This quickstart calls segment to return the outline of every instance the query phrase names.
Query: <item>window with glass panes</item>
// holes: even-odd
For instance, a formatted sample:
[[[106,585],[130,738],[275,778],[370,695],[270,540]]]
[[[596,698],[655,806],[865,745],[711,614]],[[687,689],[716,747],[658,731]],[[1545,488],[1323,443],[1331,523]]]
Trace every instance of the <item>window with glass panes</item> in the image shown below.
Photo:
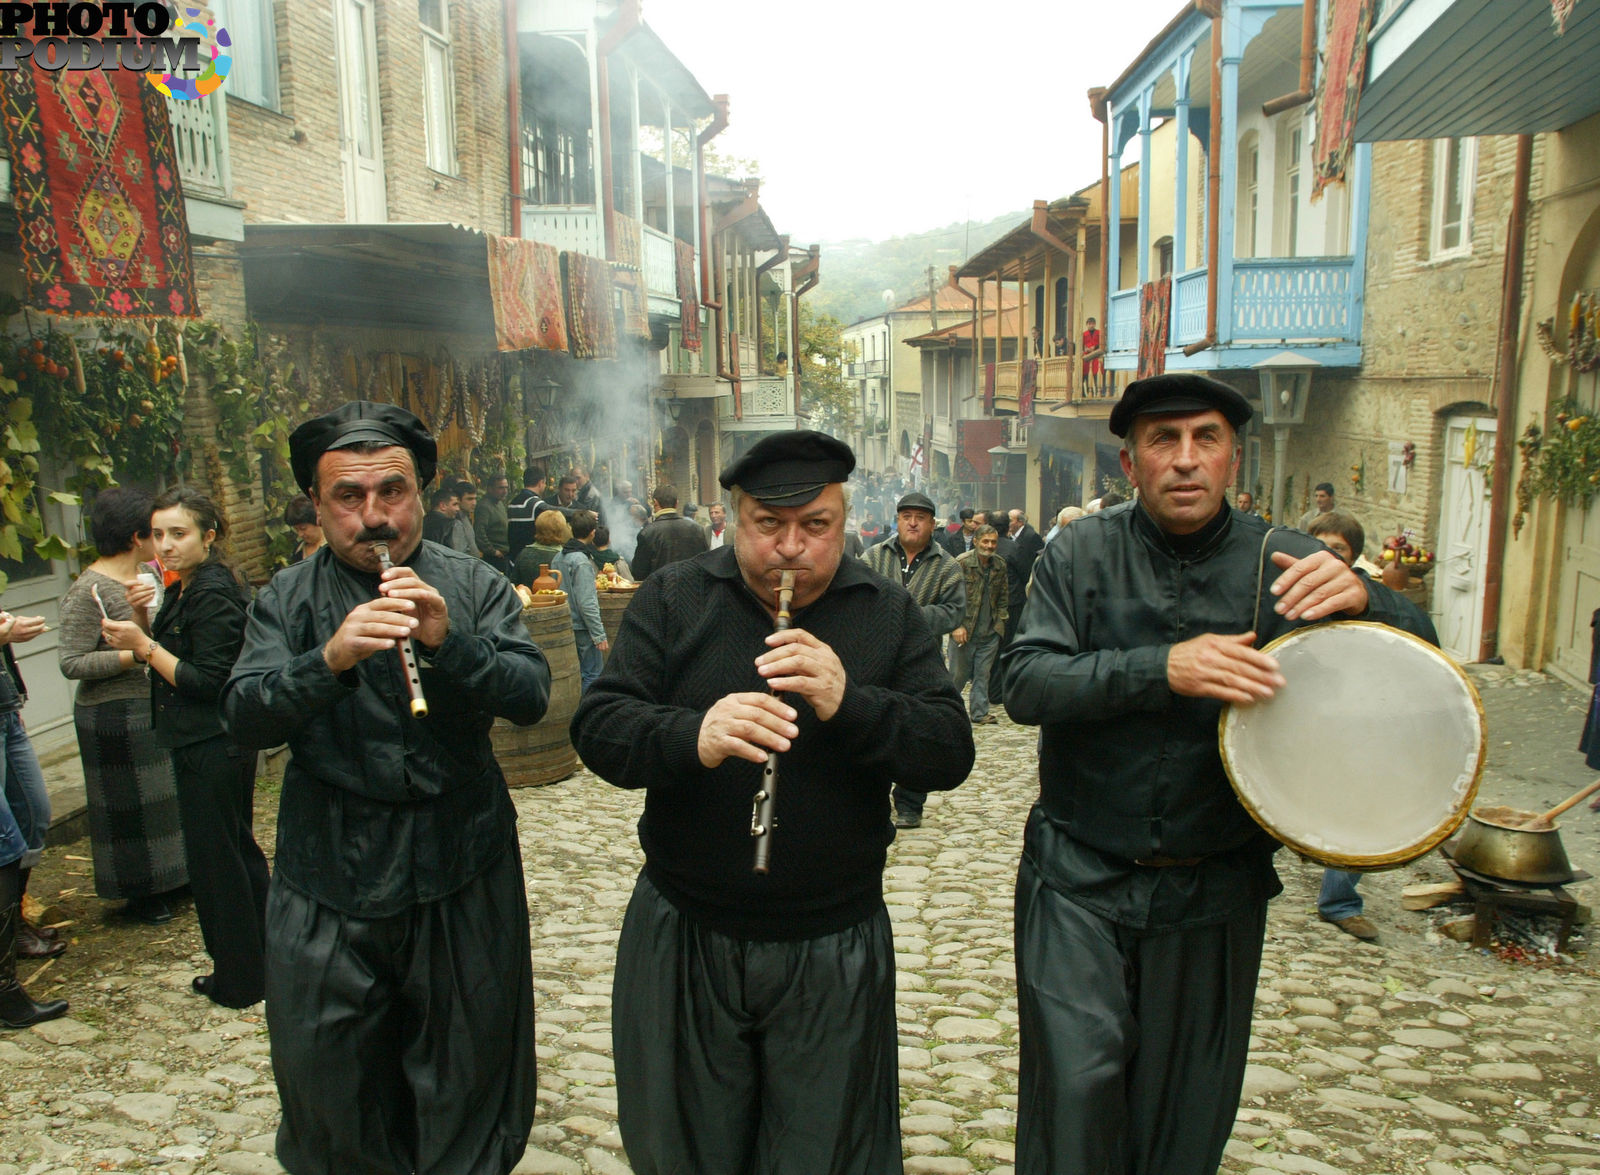
[[[257,105],[277,110],[280,103],[273,6],[271,0],[211,0],[209,7],[220,25],[229,31],[232,65],[224,86],[225,93]]]
[[[1430,256],[1436,258],[1468,254],[1471,250],[1471,220],[1476,168],[1476,139],[1450,138],[1437,141],[1434,154],[1433,205],[1431,224]]]
[[[423,43],[424,124],[427,164],[433,170],[449,174],[456,173],[454,102],[448,7],[444,0],[418,0]]]

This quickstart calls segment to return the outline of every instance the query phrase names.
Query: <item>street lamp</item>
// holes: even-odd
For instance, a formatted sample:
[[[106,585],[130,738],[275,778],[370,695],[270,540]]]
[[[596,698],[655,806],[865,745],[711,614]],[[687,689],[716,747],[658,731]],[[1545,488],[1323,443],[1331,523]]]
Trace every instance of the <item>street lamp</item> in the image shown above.
[[[557,393],[561,390],[561,385],[546,375],[530,382],[528,386],[538,407],[547,411],[553,407]]]
[[[1286,350],[1254,365],[1258,375],[1262,400],[1262,422],[1274,427],[1274,462],[1271,516],[1274,523],[1283,525],[1288,433],[1291,426],[1303,423],[1314,370],[1322,365],[1311,358]]]

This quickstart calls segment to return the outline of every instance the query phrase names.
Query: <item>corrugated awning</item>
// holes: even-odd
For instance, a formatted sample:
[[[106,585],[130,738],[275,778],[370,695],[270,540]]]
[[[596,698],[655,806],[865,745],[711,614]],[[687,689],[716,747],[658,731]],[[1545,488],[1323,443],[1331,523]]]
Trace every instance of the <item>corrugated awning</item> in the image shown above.
[[[247,224],[241,254],[250,315],[264,322],[417,329],[482,334],[493,344],[495,332],[487,269],[487,235],[476,229],[445,223],[353,224]]]

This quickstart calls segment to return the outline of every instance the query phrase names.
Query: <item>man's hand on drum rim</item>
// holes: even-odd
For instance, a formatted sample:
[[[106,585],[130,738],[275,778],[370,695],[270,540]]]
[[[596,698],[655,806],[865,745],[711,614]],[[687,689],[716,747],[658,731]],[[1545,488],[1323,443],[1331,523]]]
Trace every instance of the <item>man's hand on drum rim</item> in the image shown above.
[[[1168,651],[1167,672],[1169,689],[1182,696],[1213,698],[1237,705],[1250,705],[1269,698],[1286,683],[1275,659],[1253,648],[1254,632],[1241,634],[1205,634],[1171,646]]]
[[[1299,559],[1285,552],[1273,552],[1272,562],[1284,572],[1271,584],[1270,593],[1279,597],[1274,610],[1288,620],[1318,621],[1341,615],[1352,617],[1361,616],[1367,609],[1369,600],[1365,581],[1331,551],[1321,550]]]

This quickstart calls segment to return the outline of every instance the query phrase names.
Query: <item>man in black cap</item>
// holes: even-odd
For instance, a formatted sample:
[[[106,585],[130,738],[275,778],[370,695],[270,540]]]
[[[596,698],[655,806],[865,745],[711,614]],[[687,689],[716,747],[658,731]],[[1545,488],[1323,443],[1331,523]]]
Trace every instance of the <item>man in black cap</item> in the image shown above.
[[[252,604],[244,645],[222,696],[226,729],[247,750],[289,742],[267,919],[267,1016],[282,1111],[277,1158],[294,1175],[381,1170],[505,1175],[520,1160],[533,1119],[536,1090],[528,919],[513,809],[488,736],[495,715],[526,726],[544,715],[550,683],[547,662],[528,638],[510,582],[483,562],[422,539],[422,491],[435,473],[436,442],[414,415],[390,405],[354,402],[299,426],[289,440],[295,478],[316,504],[327,542],[315,555],[278,573]],[[413,642],[428,714],[413,718],[398,641]],[[394,566],[383,571],[376,544],[386,543]]]
[[[890,781],[913,773],[922,788],[952,789],[967,776],[974,758],[971,732],[921,612],[903,590],[843,556],[850,449],[824,433],[796,431],[765,437],[721,473],[738,518],[732,544],[658,570],[632,598],[606,667],[580,703],[572,724],[575,743],[587,767],[617,786],[648,789],[638,833],[647,859],[622,926],[612,1005],[619,1124],[630,1163],[637,1174],[764,1172],[774,1175],[897,1175],[901,1171],[892,937],[882,894]],[[752,806],[769,755],[779,756],[768,874],[753,871]],[[778,590],[784,571],[794,572],[793,627],[775,632]]]
[[[938,649],[945,638],[962,624],[967,604],[964,572],[944,545],[932,541],[935,505],[925,494],[913,491],[902,496],[897,504],[896,535],[866,551],[863,562],[880,575],[904,586],[921,609]],[[897,828],[920,827],[928,790],[917,790],[902,783],[894,787],[894,823]]]
[[[656,508],[652,521],[639,533],[635,554],[630,563],[636,579],[642,581],[659,568],[681,560],[691,558],[707,550],[710,545],[705,529],[679,512],[677,489],[670,485],[658,485],[651,497]]]
[[[1021,1045],[1016,1166],[1020,1175],[1113,1171],[1139,1175],[1213,1175],[1236,1116],[1269,898],[1281,890],[1271,861],[1277,843],[1254,823],[1232,792],[1219,757],[1217,731],[1221,707],[1263,701],[1284,684],[1275,661],[1256,647],[1302,624],[1357,615],[1391,623],[1400,617],[1394,594],[1359,577],[1317,541],[1228,508],[1224,499],[1240,458],[1236,431],[1252,415],[1248,402],[1226,384],[1193,374],[1168,374],[1130,383],[1110,418],[1112,432],[1125,439],[1120,462],[1139,500],[1083,518],[1062,530],[1039,559],[1023,622],[1005,658],[1007,710],[1016,722],[1040,725],[1040,797],[1028,819],[1017,885],[1015,923]]]

